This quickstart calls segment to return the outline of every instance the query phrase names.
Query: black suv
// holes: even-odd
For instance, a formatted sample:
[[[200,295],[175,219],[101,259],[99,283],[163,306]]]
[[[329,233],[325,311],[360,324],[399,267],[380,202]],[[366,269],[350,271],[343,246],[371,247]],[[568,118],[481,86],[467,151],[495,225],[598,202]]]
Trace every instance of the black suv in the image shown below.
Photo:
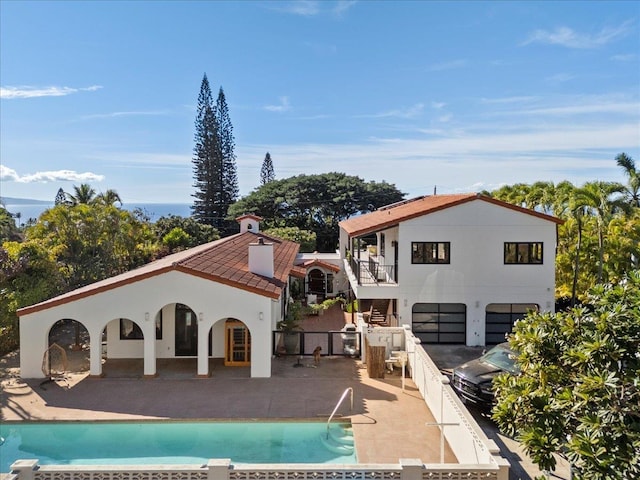
[[[506,341],[492,348],[477,359],[465,363],[453,369],[453,378],[452,385],[464,402],[470,402],[484,408],[489,408],[493,405],[494,397],[492,382],[494,377],[503,372],[518,374],[518,368],[515,362],[517,356],[510,348]]]

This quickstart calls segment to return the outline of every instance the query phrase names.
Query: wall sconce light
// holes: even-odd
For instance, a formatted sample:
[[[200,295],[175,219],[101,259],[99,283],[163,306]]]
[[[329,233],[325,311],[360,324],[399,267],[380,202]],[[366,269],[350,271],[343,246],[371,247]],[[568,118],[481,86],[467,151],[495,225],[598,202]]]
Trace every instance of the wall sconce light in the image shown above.
[[[404,307],[407,307],[408,303],[408,300],[405,298],[403,302],[404,303]]]
[[[475,307],[478,308],[479,308],[480,304],[480,303],[477,299],[475,302]]]
[[[264,320],[264,315],[262,311],[260,311],[258,316],[260,321]]]
[[[144,317],[145,321],[149,321],[150,316],[149,312],[145,312]]]
[[[202,322],[203,320],[203,313],[201,312],[198,313],[198,318],[199,322]]]

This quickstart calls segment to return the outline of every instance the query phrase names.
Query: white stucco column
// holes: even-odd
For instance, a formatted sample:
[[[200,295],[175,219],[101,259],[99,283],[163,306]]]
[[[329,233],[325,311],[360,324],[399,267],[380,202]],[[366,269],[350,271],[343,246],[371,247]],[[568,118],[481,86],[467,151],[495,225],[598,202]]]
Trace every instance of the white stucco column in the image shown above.
[[[202,312],[198,316],[198,339],[197,362],[197,377],[209,377],[208,349],[209,345],[208,341],[209,337],[209,332],[211,327],[210,323],[204,321]]]
[[[89,330],[90,342],[90,376],[98,377],[102,375],[102,331],[98,332]]]
[[[156,343],[155,322],[147,318],[149,314],[145,314],[145,320],[140,324],[143,325],[144,339],[143,343],[144,347],[144,377],[155,377],[157,373],[156,368]]]
[[[254,321],[250,326],[251,336],[251,378],[267,378],[271,377],[271,335],[270,322],[262,320],[257,321],[259,322]]]
[[[45,323],[45,318],[38,318],[36,313],[31,317],[26,317],[20,318],[20,374],[22,378],[44,378],[44,374],[42,371],[42,363],[44,354],[48,347],[48,331],[51,326]]]

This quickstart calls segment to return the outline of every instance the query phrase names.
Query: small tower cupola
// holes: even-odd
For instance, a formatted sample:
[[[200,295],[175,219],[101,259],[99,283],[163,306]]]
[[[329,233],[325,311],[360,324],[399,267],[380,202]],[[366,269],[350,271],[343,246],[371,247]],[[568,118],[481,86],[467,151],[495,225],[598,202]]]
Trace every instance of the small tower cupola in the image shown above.
[[[250,214],[246,214],[236,218],[236,220],[240,225],[240,233],[250,232],[257,233],[260,231],[259,227],[262,217],[255,215]]]

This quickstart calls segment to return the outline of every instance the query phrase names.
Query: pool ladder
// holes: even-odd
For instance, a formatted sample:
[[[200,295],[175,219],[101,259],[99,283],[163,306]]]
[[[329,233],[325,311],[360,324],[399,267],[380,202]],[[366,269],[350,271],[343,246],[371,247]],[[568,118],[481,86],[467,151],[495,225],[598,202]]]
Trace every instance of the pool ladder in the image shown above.
[[[353,387],[348,387],[343,393],[332,412],[327,422],[326,433],[326,438],[329,439],[330,427],[330,423],[332,419],[337,411],[339,407],[349,392],[351,394],[350,397],[351,402],[350,407],[353,412]]]

